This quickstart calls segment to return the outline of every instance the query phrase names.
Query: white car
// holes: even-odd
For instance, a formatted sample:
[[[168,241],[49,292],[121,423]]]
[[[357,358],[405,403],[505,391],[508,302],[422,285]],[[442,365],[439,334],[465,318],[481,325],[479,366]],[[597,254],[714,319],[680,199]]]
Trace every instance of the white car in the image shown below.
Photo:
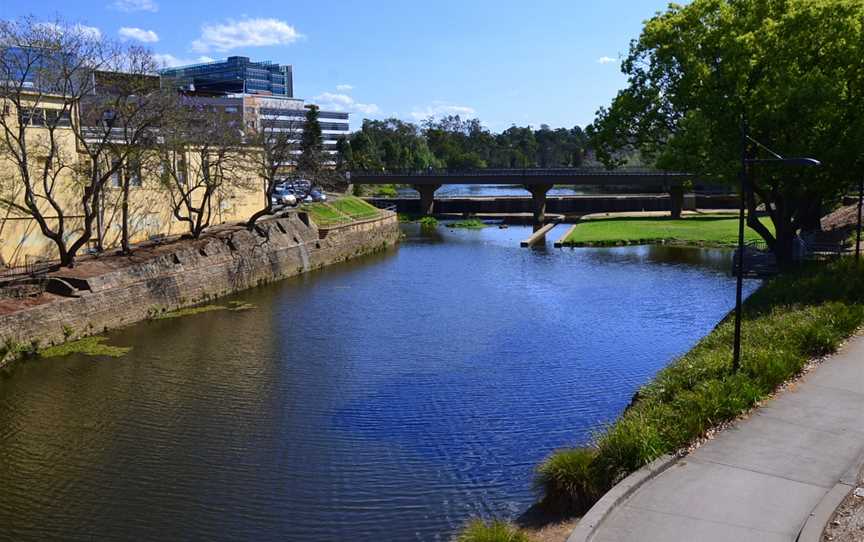
[[[297,206],[297,197],[292,192],[285,188],[281,187],[278,187],[274,189],[271,199],[273,205],[293,206]]]

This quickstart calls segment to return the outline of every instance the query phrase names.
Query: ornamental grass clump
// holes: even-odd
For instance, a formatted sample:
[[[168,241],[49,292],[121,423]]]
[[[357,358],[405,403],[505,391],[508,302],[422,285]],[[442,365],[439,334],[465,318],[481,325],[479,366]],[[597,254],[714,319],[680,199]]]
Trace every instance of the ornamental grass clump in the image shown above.
[[[599,496],[601,491],[596,482],[597,476],[592,470],[596,468],[595,463],[597,455],[597,450],[593,448],[577,448],[558,451],[543,462],[537,469],[535,484],[543,492],[544,496],[542,504],[546,510],[556,513],[576,512],[580,513],[588,509]]]
[[[709,431],[745,413],[784,383],[798,374],[811,359],[831,354],[864,323],[864,273],[847,259],[827,264],[809,264],[767,282],[745,302],[742,323],[742,363],[738,373],[731,370],[734,323],[731,314],[691,350],[662,371],[636,394],[633,401],[616,422],[597,435],[591,447],[557,451],[538,467],[536,480],[543,493],[542,503],[552,509],[567,508],[570,513],[582,513],[605,492],[625,477],[658,457],[685,449]]]
[[[501,521],[494,521],[490,523],[486,523],[480,520],[474,520],[463,530],[456,540],[459,542],[531,542],[526,534],[511,524]]]

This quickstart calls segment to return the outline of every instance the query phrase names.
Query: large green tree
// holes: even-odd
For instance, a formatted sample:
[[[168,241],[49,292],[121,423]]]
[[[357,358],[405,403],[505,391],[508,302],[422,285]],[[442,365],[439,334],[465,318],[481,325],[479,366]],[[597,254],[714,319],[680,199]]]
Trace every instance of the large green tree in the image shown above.
[[[749,210],[748,224],[758,232],[783,263],[793,256],[797,231],[817,227],[821,211],[863,172],[860,152],[864,53],[861,40],[864,5],[860,0],[695,0],[687,6],[673,4],[647,22],[640,37],[633,42],[621,68],[630,81],[608,108],[601,108],[589,133],[599,158],[611,166],[616,164],[616,153],[635,148],[661,168],[691,171],[714,181],[737,182],[742,151],[754,157],[765,151],[752,144],[742,145],[741,128],[746,123],[753,138],[787,156],[813,155],[824,163],[820,169],[757,166],[745,191]],[[754,213],[761,203],[774,223],[776,234],[759,224]]]
[[[437,167],[438,163],[416,125],[394,118],[383,120],[364,120],[362,128],[351,136],[352,162],[351,167],[363,170],[374,170],[403,171],[422,170],[432,167]]]
[[[535,131],[530,127],[512,127],[499,134],[494,134],[477,119],[462,119],[457,114],[440,118],[430,118],[423,121],[422,127],[394,118],[383,120],[364,120],[362,127],[350,137],[350,151],[344,144],[339,153],[349,169],[399,171],[414,171],[435,168],[461,169],[525,167],[578,167],[582,164],[588,140],[580,127],[551,129],[545,124]]]

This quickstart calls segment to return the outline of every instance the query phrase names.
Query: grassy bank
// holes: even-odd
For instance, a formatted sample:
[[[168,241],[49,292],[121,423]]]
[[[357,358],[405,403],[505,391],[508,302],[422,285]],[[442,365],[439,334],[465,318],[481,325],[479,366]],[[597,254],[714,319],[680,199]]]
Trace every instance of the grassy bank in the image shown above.
[[[769,281],[746,301],[743,319],[742,366],[738,373],[731,373],[733,322],[729,316],[690,351],[658,374],[654,380],[639,391],[632,404],[616,422],[597,435],[590,446],[557,451],[538,467],[537,483],[543,494],[542,504],[550,510],[561,510],[576,514],[583,512],[618,481],[659,456],[685,448],[712,428],[735,418],[772,393],[779,385],[797,374],[810,359],[831,353],[864,322],[864,283],[861,272],[848,260],[828,264],[812,264]]]
[[[329,202],[318,202],[303,205],[303,209],[307,211],[319,227],[326,227],[353,221],[374,218],[380,215],[380,210],[360,198],[353,196],[344,196]]]
[[[737,243],[738,227],[737,217],[726,215],[700,215],[674,219],[670,217],[618,217],[591,219],[580,223],[565,240],[565,244],[573,246],[605,246],[621,244],[639,244],[659,242],[668,242],[706,246],[732,246]],[[761,239],[752,229],[746,228],[745,237],[747,241],[755,241]],[[761,222],[773,231],[773,227],[769,219],[763,218]]]

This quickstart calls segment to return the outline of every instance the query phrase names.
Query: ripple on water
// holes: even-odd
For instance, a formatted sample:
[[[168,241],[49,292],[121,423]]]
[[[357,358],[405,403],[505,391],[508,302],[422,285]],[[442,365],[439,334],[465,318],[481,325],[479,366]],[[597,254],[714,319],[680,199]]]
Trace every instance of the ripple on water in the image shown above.
[[[25,363],[0,382],[0,476],[0,540],[80,539],[445,540],[472,515],[514,517],[534,501],[531,479],[534,466],[555,448],[587,442],[594,430],[617,416],[640,385],[710,330],[733,303],[734,282],[725,274],[729,252],[660,247],[554,250],[517,248],[527,228],[457,231],[441,228],[425,235],[412,228],[400,249],[242,294],[257,309],[241,312],[218,311],[180,319],[139,324],[112,334],[111,342],[135,347],[126,357],[111,360],[78,356]]]

